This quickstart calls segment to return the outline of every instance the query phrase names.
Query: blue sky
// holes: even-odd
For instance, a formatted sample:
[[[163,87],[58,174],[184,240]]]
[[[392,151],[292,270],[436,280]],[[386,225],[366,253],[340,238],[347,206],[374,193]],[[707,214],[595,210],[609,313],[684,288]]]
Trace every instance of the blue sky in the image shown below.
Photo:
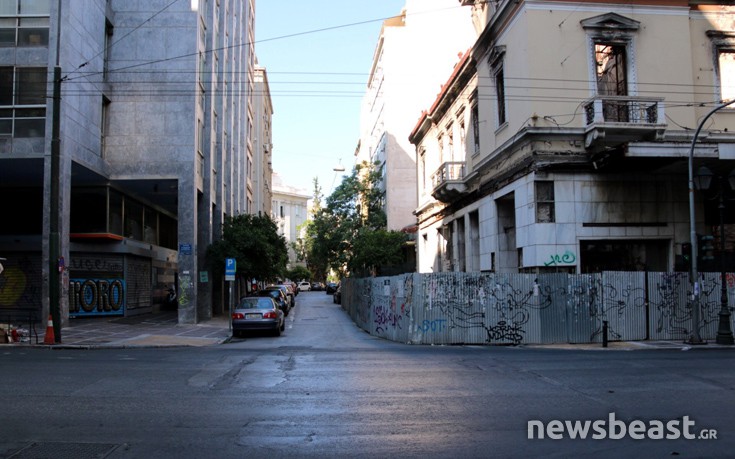
[[[273,166],[285,185],[301,188],[308,194],[313,194],[313,177],[318,177],[324,195],[328,195],[342,176],[332,170],[340,161],[349,173],[354,163],[354,153],[359,137],[359,121],[361,98],[365,91],[367,79],[383,19],[400,14],[405,0],[257,0],[256,5],[256,52],[260,65],[267,69],[275,115],[273,119]],[[304,33],[327,28],[335,29],[309,33]],[[363,24],[338,27],[357,23]]]

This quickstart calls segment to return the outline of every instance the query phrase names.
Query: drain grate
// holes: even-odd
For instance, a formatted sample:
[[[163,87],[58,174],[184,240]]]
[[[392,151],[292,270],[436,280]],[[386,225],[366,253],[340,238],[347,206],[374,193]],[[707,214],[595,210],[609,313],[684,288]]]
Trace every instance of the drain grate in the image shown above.
[[[91,443],[42,442],[38,442],[29,445],[9,456],[8,459],[101,459],[106,457],[114,451],[119,445],[113,444]]]

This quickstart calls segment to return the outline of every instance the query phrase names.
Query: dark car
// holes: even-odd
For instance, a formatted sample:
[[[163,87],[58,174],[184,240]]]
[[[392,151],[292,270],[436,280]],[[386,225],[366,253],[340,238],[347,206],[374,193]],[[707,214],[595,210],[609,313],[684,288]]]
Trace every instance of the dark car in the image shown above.
[[[311,287],[311,291],[322,291],[324,288],[322,283],[320,282],[312,282]]]
[[[327,282],[325,289],[326,290],[326,294],[330,295],[331,294],[333,295],[336,290],[338,286],[338,283],[334,282]]]
[[[290,285],[286,284],[277,284],[275,285],[269,285],[264,288],[267,290],[274,289],[278,288],[282,290],[286,296],[289,303],[289,308],[292,309],[295,305],[295,295]]]
[[[337,304],[341,304],[341,285],[342,284],[338,285],[333,295],[333,303]]]
[[[268,296],[260,297],[248,297],[242,298],[232,313],[232,328],[234,336],[240,336],[244,331],[259,330],[273,331],[276,336],[280,336],[285,329],[285,314],[279,307],[274,299]]]
[[[257,292],[255,296],[265,296],[273,298],[276,302],[285,315],[288,316],[290,309],[290,303],[288,298],[282,290],[278,288],[271,289],[264,289]]]

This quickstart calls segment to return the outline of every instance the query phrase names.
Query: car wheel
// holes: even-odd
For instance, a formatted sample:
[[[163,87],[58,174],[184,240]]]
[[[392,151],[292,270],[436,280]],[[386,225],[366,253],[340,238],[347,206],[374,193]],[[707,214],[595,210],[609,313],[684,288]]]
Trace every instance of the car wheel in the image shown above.
[[[275,332],[275,336],[279,337],[280,336],[282,331],[281,327],[277,327],[279,328],[276,328]]]
[[[285,320],[284,320],[281,325],[280,330],[283,331],[285,330]]]

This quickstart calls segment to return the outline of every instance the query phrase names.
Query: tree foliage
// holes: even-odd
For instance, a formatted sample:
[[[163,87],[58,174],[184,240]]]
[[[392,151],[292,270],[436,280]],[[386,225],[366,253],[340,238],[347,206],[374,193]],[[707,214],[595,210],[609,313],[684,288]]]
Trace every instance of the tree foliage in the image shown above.
[[[350,175],[345,177],[326,200],[324,208],[315,206],[311,222],[306,232],[308,265],[323,270],[322,273],[331,268],[344,276],[350,272],[362,274],[376,273],[381,265],[400,264],[403,257],[401,248],[406,239],[403,233],[386,230],[387,219],[384,210],[384,191],[380,185],[382,178],[382,169],[376,164],[364,163],[355,167]]]
[[[236,258],[237,275],[246,279],[274,279],[281,276],[285,273],[288,257],[288,252],[285,238],[278,233],[278,227],[268,215],[258,215],[243,214],[232,217],[226,217],[223,226],[222,239],[215,242],[208,247],[207,258],[210,268],[214,273],[222,275],[225,265],[225,258]]]
[[[287,277],[292,281],[297,282],[302,280],[306,280],[308,281],[312,279],[312,275],[311,271],[307,268],[303,266],[296,266],[291,269],[287,271]]]

